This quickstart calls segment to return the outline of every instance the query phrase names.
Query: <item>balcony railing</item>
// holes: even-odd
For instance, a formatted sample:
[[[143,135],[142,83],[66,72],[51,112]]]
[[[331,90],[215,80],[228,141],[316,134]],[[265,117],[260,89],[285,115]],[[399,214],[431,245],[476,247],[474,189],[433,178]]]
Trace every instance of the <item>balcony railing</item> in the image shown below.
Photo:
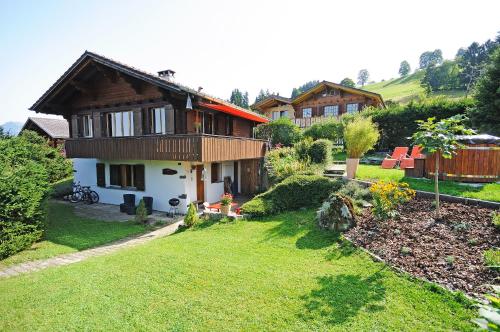
[[[267,147],[267,142],[263,140],[227,136],[205,135],[154,135],[146,136],[91,138],[68,139],[65,144],[67,158],[90,158],[114,160],[164,160],[210,162],[245,159],[252,159],[264,157]]]

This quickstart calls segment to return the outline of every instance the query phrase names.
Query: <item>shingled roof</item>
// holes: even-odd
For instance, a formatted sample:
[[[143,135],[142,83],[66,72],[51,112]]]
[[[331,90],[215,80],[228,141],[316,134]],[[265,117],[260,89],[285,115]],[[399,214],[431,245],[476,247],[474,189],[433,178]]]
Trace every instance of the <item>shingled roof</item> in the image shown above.
[[[205,99],[211,102],[228,106],[260,118],[266,122],[269,120],[260,114],[238,106],[226,101],[201,92],[179,83],[177,81],[173,82],[159,76],[109,58],[90,51],[85,51],[80,57],[29,109],[35,111],[40,111],[40,107],[51,95],[78,66],[87,60],[91,59],[96,62],[114,69],[141,80],[145,81],[162,88],[179,93],[187,95],[188,93],[193,96],[197,96]]]
[[[30,130],[30,127],[34,125],[41,129],[43,131],[50,137],[54,139],[64,139],[69,138],[69,126],[67,121],[63,119],[46,118],[36,117],[29,117],[23,126],[21,131],[26,130]]]

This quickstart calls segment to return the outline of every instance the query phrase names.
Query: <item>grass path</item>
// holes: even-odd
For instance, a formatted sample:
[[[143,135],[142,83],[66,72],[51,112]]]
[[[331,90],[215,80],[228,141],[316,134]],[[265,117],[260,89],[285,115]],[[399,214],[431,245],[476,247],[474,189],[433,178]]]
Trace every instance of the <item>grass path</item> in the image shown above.
[[[107,222],[79,217],[73,213],[73,207],[65,204],[49,201],[47,208],[46,230],[41,241],[36,243],[30,248],[0,261],[0,268],[4,268],[12,265],[35,260],[44,259],[67,253],[72,253],[94,247],[136,234],[142,233],[146,230],[144,226],[135,224],[132,222]]]
[[[288,213],[254,222],[239,221],[227,224],[209,224],[135,247],[63,267],[51,268],[31,274],[0,280],[0,330],[143,330],[208,331],[261,330],[272,331],[337,330],[341,331],[392,330],[404,331],[453,330],[473,330],[470,320],[475,314],[475,310],[465,309],[450,293],[440,294],[431,291],[429,287],[397,275],[380,263],[374,263],[364,254],[345,245],[339,245],[337,234],[318,230],[314,223],[314,210]]]

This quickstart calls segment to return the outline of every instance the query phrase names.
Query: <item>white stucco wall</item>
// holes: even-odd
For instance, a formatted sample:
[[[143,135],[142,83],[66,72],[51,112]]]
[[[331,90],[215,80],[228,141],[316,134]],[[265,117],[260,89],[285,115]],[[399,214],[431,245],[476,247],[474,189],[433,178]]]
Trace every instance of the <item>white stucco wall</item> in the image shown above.
[[[168,211],[170,207],[167,201],[171,198],[177,197],[183,194],[187,195],[187,199],[182,199],[179,207],[180,213],[185,213],[190,202],[197,200],[196,177],[196,171],[192,169],[193,164],[187,162],[167,161],[150,161],[126,160],[115,161],[77,158],[73,160],[75,181],[79,182],[83,185],[88,185],[100,195],[100,202],[110,204],[118,204],[123,203],[123,194],[131,193],[136,195],[136,205],[143,196],[149,196],[153,197],[153,209],[161,211]],[[120,188],[100,187],[97,186],[96,163],[105,163],[105,169],[106,185],[109,186],[110,182],[110,164],[143,164],[145,167],[145,191],[125,190]],[[211,183],[211,163],[204,164],[205,172],[204,187],[205,185],[205,201],[211,203],[219,201],[221,196],[224,192],[224,187],[223,182]],[[234,172],[234,161],[222,162],[222,179],[226,176],[230,176],[233,180]],[[175,169],[178,173],[174,175],[163,175],[161,170],[165,168]],[[180,176],[185,176],[185,179],[181,179]]]
[[[205,200],[211,203],[220,201],[220,197],[224,194],[224,185],[223,180],[225,176],[230,176],[233,181],[234,173],[234,161],[230,161],[228,162],[222,162],[221,165],[222,169],[221,171],[222,175],[221,182],[211,183],[211,165],[212,164],[208,163],[204,165],[206,171],[205,184]]]
[[[117,204],[123,203],[123,194],[136,194],[136,205],[143,196],[149,196],[153,197],[153,209],[161,211],[168,211],[170,207],[168,200],[184,194],[188,195],[188,199],[182,199],[179,208],[180,212],[185,213],[189,202],[191,202],[189,195],[186,191],[190,182],[186,173],[186,163],[181,163],[173,161],[143,161],[131,160],[111,161],[91,159],[73,159],[75,174],[75,181],[79,181],[83,185],[89,185],[100,195],[100,203]],[[109,164],[145,164],[145,191],[126,190],[119,188],[101,187],[97,187],[96,168],[96,162],[104,163],[106,172],[106,185],[109,186],[110,180]],[[163,175],[161,170],[165,168],[175,169],[178,173],[174,175]],[[186,175],[186,179],[180,179],[182,175]]]

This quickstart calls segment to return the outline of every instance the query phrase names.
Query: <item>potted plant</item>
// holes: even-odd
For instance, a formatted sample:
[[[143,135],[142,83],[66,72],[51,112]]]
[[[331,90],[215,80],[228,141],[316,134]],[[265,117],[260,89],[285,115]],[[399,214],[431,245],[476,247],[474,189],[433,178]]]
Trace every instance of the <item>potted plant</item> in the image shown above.
[[[221,213],[227,215],[228,215],[231,209],[231,204],[233,200],[232,194],[226,193],[225,194],[221,196]]]
[[[380,135],[377,126],[372,121],[371,117],[364,117],[361,115],[357,115],[348,123],[346,125],[344,129],[344,138],[346,146],[347,157],[346,162],[347,179],[354,179],[359,162],[359,160],[365,153],[373,148],[379,139]]]

